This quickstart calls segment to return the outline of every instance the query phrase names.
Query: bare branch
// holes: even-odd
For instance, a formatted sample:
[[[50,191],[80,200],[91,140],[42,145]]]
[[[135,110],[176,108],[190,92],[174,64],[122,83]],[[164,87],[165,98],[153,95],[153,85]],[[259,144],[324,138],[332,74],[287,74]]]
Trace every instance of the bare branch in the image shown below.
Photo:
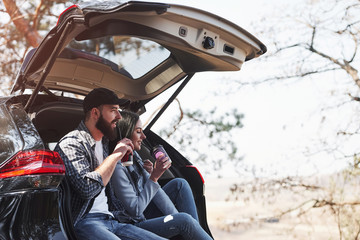
[[[352,37],[354,41],[354,45],[355,49],[354,50],[353,55],[348,62],[350,63],[353,62],[353,61],[355,58],[357,54],[358,46],[358,39],[356,35],[357,34],[351,34]]]
[[[35,29],[37,29],[37,26],[39,21],[38,17],[39,18],[40,11],[42,6],[43,6],[44,0],[40,0],[40,1],[35,11],[34,17],[33,20],[33,24],[32,28]]]
[[[351,95],[352,94],[348,94],[351,98],[353,101],[359,101],[360,103],[360,97],[356,97]]]
[[[334,33],[340,34],[340,35],[345,33],[350,31],[348,30],[352,28],[351,27],[359,23],[360,23],[360,19],[359,21],[356,21],[347,25],[345,28],[337,31]]]
[[[296,43],[298,44],[294,44],[292,45],[286,46],[279,48],[277,48],[277,49],[272,56],[277,54],[278,53],[283,52],[281,51],[287,50],[293,48],[300,47],[305,44],[301,43]]]
[[[31,27],[29,21],[26,20],[21,12],[17,6],[15,1],[13,0],[3,0],[4,4],[9,15],[19,32],[23,34],[30,45],[34,47],[37,47],[39,43],[40,43],[42,39],[37,31]]]
[[[345,60],[343,60],[343,63],[342,63],[336,59],[316,49],[312,46],[310,45],[308,49],[310,51],[328,60],[337,65],[348,73],[352,78],[358,87],[360,88],[360,78],[359,78],[357,69],[356,69],[350,65],[350,63]]]
[[[315,36],[316,34],[316,26],[312,26],[312,30],[313,29],[311,38],[310,49],[313,49]]]
[[[183,109],[182,109],[180,101],[177,98],[175,99],[178,104],[178,108],[179,108],[180,115],[177,122],[173,125],[173,131],[170,133],[168,133],[168,137],[170,137],[177,129],[177,128],[180,124],[183,119],[184,115]]]
[[[264,79],[258,81],[250,82],[239,82],[240,86],[251,85],[257,85],[262,84],[267,82],[283,80],[298,79],[311,75],[320,74],[322,73],[335,71],[341,69],[339,68],[326,68],[328,69],[309,71],[291,75],[280,76],[276,76]]]
[[[311,199],[303,202],[299,205],[295,207],[291,208],[289,208],[289,209],[285,211],[280,213],[277,217],[279,217],[280,218],[289,213],[294,212],[294,211],[302,208],[309,203],[314,201],[314,199]]]
[[[355,240],[358,240],[360,235],[360,223],[358,226],[358,230],[355,237]]]

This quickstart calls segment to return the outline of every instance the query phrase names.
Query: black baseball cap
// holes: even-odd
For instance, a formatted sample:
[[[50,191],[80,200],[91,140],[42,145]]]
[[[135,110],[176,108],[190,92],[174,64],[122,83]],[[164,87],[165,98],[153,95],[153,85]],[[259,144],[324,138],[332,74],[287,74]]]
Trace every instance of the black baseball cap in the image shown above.
[[[123,99],[119,99],[116,94],[112,91],[108,89],[104,88],[96,88],[89,92],[88,94],[84,99],[83,104],[83,108],[85,113],[89,111],[93,108],[105,104],[117,105],[121,105],[127,102],[129,100]]]

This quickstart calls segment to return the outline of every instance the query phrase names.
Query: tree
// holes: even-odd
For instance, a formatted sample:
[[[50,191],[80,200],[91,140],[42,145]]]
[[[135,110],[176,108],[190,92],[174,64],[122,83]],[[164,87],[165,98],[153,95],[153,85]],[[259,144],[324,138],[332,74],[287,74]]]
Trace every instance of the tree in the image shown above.
[[[237,109],[231,109],[225,112],[220,112],[218,108],[214,107],[208,112],[202,109],[183,110],[180,102],[177,98],[179,117],[175,117],[170,124],[165,126],[172,126],[160,130],[160,135],[174,144],[178,146],[178,148],[189,160],[205,166],[204,169],[207,173],[217,173],[217,177],[223,177],[220,171],[226,164],[230,164],[235,167],[240,164],[243,157],[237,145],[233,140],[233,135],[237,133],[243,126],[242,122],[244,115]],[[208,153],[211,148],[211,154]]]
[[[259,38],[268,40],[268,54],[260,60],[275,70],[274,74],[253,81],[239,82],[239,86],[267,84],[280,81],[286,84],[291,84],[297,81],[307,81],[327,83],[330,89],[329,98],[319,111],[323,116],[318,125],[324,129],[319,136],[318,143],[307,147],[308,156],[324,152],[333,154],[334,158],[327,161],[341,161],[346,163],[347,167],[340,169],[336,175],[329,175],[319,180],[314,177],[295,176],[273,179],[264,179],[258,178],[249,182],[235,183],[231,189],[234,199],[249,199],[249,194],[255,199],[256,194],[265,201],[276,201],[279,192],[289,191],[293,196],[300,196],[299,201],[288,208],[285,207],[275,214],[275,218],[280,218],[292,212],[298,212],[297,216],[309,214],[319,208],[331,214],[337,225],[339,239],[360,239],[360,222],[357,213],[360,207],[360,200],[355,191],[359,176],[359,114],[359,104],[360,82],[359,78],[360,4],[359,0],[347,1],[309,1],[303,6],[296,5],[296,9],[282,9],[273,14],[277,17],[268,17],[261,23],[256,23]],[[332,126],[330,122],[338,122]]]
[[[29,45],[33,47],[37,47],[41,40],[41,38],[36,28],[38,24],[38,20],[40,12],[40,10],[42,7],[43,1],[41,1],[37,7],[33,18],[33,23],[31,27],[30,24],[29,20],[25,19],[24,16],[19,9],[14,1],[10,0],[3,0],[4,5],[9,16],[19,32],[22,33]]]
[[[229,85],[228,94],[232,94],[235,88],[240,88],[250,85],[256,87],[277,82],[291,84],[297,81],[304,81],[321,82],[321,87],[324,82],[329,90],[327,102],[319,108],[319,113],[323,115],[319,122],[319,137],[316,144],[307,146],[306,154],[311,160],[311,156],[324,152],[333,155],[333,159],[328,159],[329,162],[336,161],[342,161],[345,168],[339,170],[336,174],[323,177],[287,176],[267,179],[261,178],[255,178],[250,181],[234,183],[230,190],[232,194],[229,199],[251,201],[277,202],[278,193],[285,192],[299,198],[290,206],[285,206],[278,212],[274,213],[274,219],[278,219],[298,211],[298,217],[307,215],[318,209],[322,209],[333,217],[340,239],[360,239],[360,221],[356,213],[360,210],[360,200],[355,192],[359,177],[359,159],[360,149],[359,142],[360,130],[359,126],[360,118],[359,114],[360,88],[359,62],[360,24],[360,4],[359,0],[345,1],[319,1],[308,1],[303,5],[296,5],[296,9],[282,8],[277,12],[271,13],[272,17],[265,17],[261,23],[254,23],[255,35],[261,39],[266,39],[269,52],[258,60],[256,69],[262,69],[264,74],[270,73],[263,69],[270,68],[274,70],[272,75],[261,76],[261,71],[250,81],[238,81],[237,86]],[[200,110],[193,113],[184,114],[185,110],[180,110],[178,119],[173,120],[174,132],[180,132],[186,121],[192,123],[191,129],[195,126],[191,119],[199,123],[206,123],[209,116]],[[188,137],[183,132],[176,138],[174,133],[167,132],[163,134],[169,136],[184,149],[188,149],[194,143],[204,141],[203,137],[210,138],[214,136],[198,135],[194,134]],[[208,155],[202,155],[195,157],[191,154],[193,147],[187,157],[197,159],[213,159]],[[222,157],[232,153],[230,149],[222,149]],[[220,126],[223,119],[219,121],[214,121],[212,127]],[[210,146],[216,146],[217,134]],[[201,129],[206,129],[207,124],[200,124]],[[340,117],[341,112],[349,114]]]
[[[257,26],[266,26],[261,31],[267,35],[267,39],[271,36],[271,45],[269,54],[263,60],[267,62],[278,63],[274,68],[279,70],[273,75],[251,83],[258,84],[274,81],[288,81],[292,80],[303,81],[310,78],[317,80],[328,78],[328,84],[333,86],[328,105],[321,107],[324,114],[322,121],[325,126],[327,120],[326,111],[340,111],[344,107],[351,105],[359,111],[358,105],[360,89],[359,67],[360,19],[359,15],[360,7],[360,2],[356,0],[352,1],[312,1],[297,15],[285,11],[275,19],[265,21]],[[345,146],[339,142],[348,143],[352,137],[357,137],[359,133],[358,122],[359,118],[355,111],[353,116],[345,117],[348,121],[336,130],[333,142],[323,139],[319,140],[329,145],[322,150],[327,151],[335,151],[335,148],[328,148],[330,144],[339,149]],[[353,157],[358,155],[360,149],[358,147],[349,152],[343,151],[342,157],[351,161]],[[281,21],[281,24],[273,24],[277,21]],[[313,149],[313,153],[320,149]]]
[[[3,81],[1,85],[0,93],[5,94],[9,94],[14,79],[24,59],[26,52],[32,47],[37,47],[40,42],[49,29],[56,24],[57,18],[59,14],[59,9],[65,9],[65,0],[48,1],[40,0],[27,1],[21,3],[21,10],[18,6],[21,1],[11,0],[3,0],[0,4],[0,18],[8,20],[0,22],[0,57],[7,60],[1,63],[0,72]]]

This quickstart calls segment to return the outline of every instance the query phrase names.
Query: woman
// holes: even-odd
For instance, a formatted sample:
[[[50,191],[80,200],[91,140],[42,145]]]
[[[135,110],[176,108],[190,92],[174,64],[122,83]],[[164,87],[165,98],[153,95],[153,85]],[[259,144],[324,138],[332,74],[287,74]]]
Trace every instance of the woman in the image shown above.
[[[120,163],[117,164],[111,180],[113,187],[116,201],[118,206],[113,213],[119,220],[128,219],[133,222],[137,226],[150,231],[158,235],[166,238],[170,238],[177,235],[181,235],[185,239],[212,239],[202,228],[198,222],[198,217],[195,204],[191,190],[186,180],[178,178],[171,181],[162,188],[157,182],[160,177],[170,166],[168,159],[161,156],[157,158],[154,165],[148,160],[143,161],[137,152],[141,149],[141,143],[146,137],[142,130],[142,123],[137,114],[130,112],[122,111],[122,119],[118,121],[118,127],[122,137],[130,139],[134,146],[133,156],[134,162],[132,166],[125,167]],[[161,214],[156,214],[156,212],[161,212]]]

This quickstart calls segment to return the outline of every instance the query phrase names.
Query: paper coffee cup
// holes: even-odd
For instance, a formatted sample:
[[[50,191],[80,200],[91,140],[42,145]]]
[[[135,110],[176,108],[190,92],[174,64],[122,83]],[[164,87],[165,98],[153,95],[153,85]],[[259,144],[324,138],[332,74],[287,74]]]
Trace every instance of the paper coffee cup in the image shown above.
[[[152,150],[152,154],[154,158],[155,156],[155,159],[160,158],[158,157],[162,154],[160,153],[164,154],[164,157],[167,157],[170,164],[172,162],[170,158],[162,145],[156,145]]]
[[[129,166],[133,164],[133,154],[128,154],[122,158],[121,161],[122,165],[125,166]]]

